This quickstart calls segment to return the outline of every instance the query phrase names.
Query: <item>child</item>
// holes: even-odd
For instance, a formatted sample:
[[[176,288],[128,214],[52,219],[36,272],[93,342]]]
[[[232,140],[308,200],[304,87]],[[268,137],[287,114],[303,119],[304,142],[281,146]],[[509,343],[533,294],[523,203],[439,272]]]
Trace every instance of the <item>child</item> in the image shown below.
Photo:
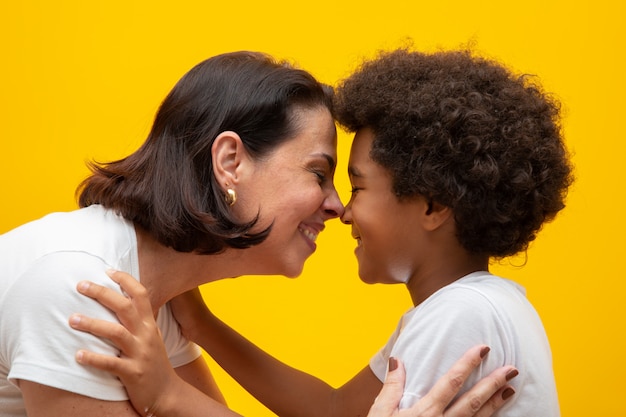
[[[172,301],[174,311],[187,336],[195,341],[250,392],[279,415],[342,416],[363,415],[382,386],[391,356],[405,362],[407,377],[401,408],[411,407],[445,372],[464,351],[483,342],[492,348],[480,369],[468,379],[468,387],[498,367],[511,363],[521,372],[514,384],[517,395],[502,408],[501,415],[542,417],[560,415],[552,367],[550,348],[541,321],[519,285],[488,273],[489,262],[525,251],[545,222],[550,221],[564,206],[564,198],[572,180],[570,162],[559,130],[559,106],[527,77],[517,77],[501,65],[464,51],[427,54],[402,49],[380,55],[367,63],[339,85],[335,99],[336,120],[355,134],[348,168],[353,191],[341,220],[352,228],[361,279],[368,283],[405,283],[415,307],[405,314],[390,340],[360,373],[337,390],[268,356],[216,318],[204,306],[196,291],[194,304],[189,296]],[[518,373],[511,369],[508,378]]]
[[[352,225],[352,234],[358,241],[356,253],[361,279],[366,282],[405,282],[416,307],[404,315],[387,345],[370,361],[370,368],[382,380],[388,357],[395,356],[406,362],[407,380],[402,406],[409,406],[424,393],[461,352],[479,341],[492,347],[482,373],[507,362],[515,365],[521,374],[514,385],[518,394],[500,413],[509,416],[556,416],[559,412],[549,345],[540,320],[519,285],[488,273],[489,261],[525,251],[544,223],[551,220],[564,206],[564,197],[573,178],[559,127],[559,106],[526,77],[516,77],[499,64],[464,52],[441,52],[428,55],[399,49],[364,65],[339,87],[335,107],[338,121],[356,134],[348,168],[354,192],[341,220]]]

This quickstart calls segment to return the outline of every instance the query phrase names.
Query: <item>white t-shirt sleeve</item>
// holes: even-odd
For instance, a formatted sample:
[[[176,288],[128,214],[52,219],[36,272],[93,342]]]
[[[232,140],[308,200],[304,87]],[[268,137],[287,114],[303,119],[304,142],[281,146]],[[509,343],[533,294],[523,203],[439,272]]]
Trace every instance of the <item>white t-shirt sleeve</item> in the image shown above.
[[[386,375],[388,359],[392,356],[402,360],[406,367],[407,375],[404,394],[399,408],[408,408],[424,396],[442,375],[470,348],[478,344],[487,344],[492,348],[487,358],[466,382],[465,387],[472,387],[479,379],[498,367],[511,362],[510,354],[514,350],[509,346],[508,336],[495,309],[483,295],[471,289],[462,287],[451,287],[435,295],[403,316],[396,330],[387,343],[370,361],[370,367],[378,378],[382,381]],[[467,390],[464,388],[459,395]]]
[[[77,350],[84,349],[111,356],[119,356],[119,350],[108,340],[72,329],[67,322],[72,313],[77,313],[109,321],[119,321],[112,312],[95,301],[76,292],[76,284],[82,280],[89,280],[120,292],[119,287],[104,273],[109,266],[99,258],[84,252],[57,252],[43,257],[33,264],[11,288],[6,295],[5,310],[1,313],[11,315],[12,331],[7,333],[11,366],[8,378],[13,384],[18,378],[103,400],[120,401],[128,399],[125,389],[116,376],[78,363],[74,359]],[[201,356],[200,349],[184,337],[167,304],[159,312],[157,320],[172,367],[182,366]]]
[[[172,367],[176,368],[188,364],[201,356],[201,350],[197,345],[191,342],[183,336],[179,326],[175,319],[168,303],[159,310],[157,319],[157,323],[160,329],[169,358]]]
[[[45,256],[31,265],[5,294],[6,298],[4,314],[10,314],[14,331],[2,335],[9,338],[11,367],[8,377],[13,384],[18,379],[26,380],[91,397],[104,400],[121,401],[128,398],[121,382],[111,374],[75,362],[76,350],[84,349],[116,357],[120,352],[111,342],[71,328],[67,322],[71,314],[78,313],[110,321],[117,321],[115,315],[96,301],[82,295],[76,291],[76,283],[85,279],[120,291],[105,273],[107,266],[101,259],[82,252],[59,252]]]

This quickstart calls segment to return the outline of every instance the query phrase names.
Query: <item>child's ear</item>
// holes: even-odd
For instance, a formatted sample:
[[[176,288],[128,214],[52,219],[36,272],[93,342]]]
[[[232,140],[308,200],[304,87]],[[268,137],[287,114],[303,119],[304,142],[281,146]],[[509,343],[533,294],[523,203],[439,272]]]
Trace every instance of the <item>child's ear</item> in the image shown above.
[[[239,135],[232,131],[224,131],[219,134],[214,141],[212,147],[212,159],[214,176],[219,184],[225,189],[237,185],[240,178],[240,172],[242,168],[242,163],[245,159],[247,154],[245,148]]]
[[[449,207],[433,201],[431,200],[425,200],[425,206],[423,220],[425,228],[430,231],[433,231],[437,229],[447,222],[448,220],[452,218],[452,209]]]

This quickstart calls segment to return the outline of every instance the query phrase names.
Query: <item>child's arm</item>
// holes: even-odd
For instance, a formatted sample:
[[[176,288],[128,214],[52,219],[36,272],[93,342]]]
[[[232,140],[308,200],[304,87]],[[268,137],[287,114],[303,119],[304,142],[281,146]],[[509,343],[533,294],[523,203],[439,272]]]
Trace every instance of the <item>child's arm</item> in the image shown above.
[[[335,389],[315,377],[290,367],[269,355],[240,335],[217,318],[206,307],[199,291],[195,289],[174,299],[171,304],[175,315],[187,337],[201,345],[223,368],[259,400],[278,415],[301,416],[363,416],[371,406],[370,417],[395,415],[403,389],[397,399],[390,393],[385,394],[387,402],[376,401],[376,405],[371,407],[383,386],[368,366],[342,387]],[[478,346],[467,352],[416,406],[400,412],[399,416],[420,416],[435,412],[434,416],[442,415],[466,379],[481,362],[488,350],[485,346]],[[447,415],[465,415],[469,409],[490,415],[489,411],[499,408],[514,391],[507,385],[506,376],[513,367],[503,367],[478,383],[475,389],[463,396],[446,411]],[[404,369],[401,363],[398,372],[389,374],[385,389],[390,390],[389,385],[404,387]],[[459,385],[453,394],[450,390],[450,383]],[[494,394],[493,386],[505,387]]]
[[[121,357],[109,357],[85,351],[79,352],[78,358],[81,363],[109,371],[118,376],[126,386],[134,406],[144,415],[146,408],[155,415],[168,416],[184,415],[189,417],[205,415],[235,415],[179,379],[172,371],[166,356],[143,289],[138,282],[126,274],[117,272],[113,277],[128,295],[128,299],[113,291],[94,284],[79,288],[80,292],[97,300],[114,311],[123,325],[82,317],[80,321],[71,320],[72,327],[111,339],[124,352]],[[394,415],[411,417],[443,416],[443,410],[460,387],[449,383],[449,375],[434,390],[413,408],[399,412],[386,408],[374,408],[370,417],[385,417]],[[321,381],[284,365],[260,351],[252,354],[262,361],[276,362],[259,366],[277,367],[279,375],[288,379],[292,373],[300,374],[299,389],[304,390],[301,400],[309,396],[323,396],[334,390]],[[464,398],[478,399],[481,405],[491,397],[488,404],[498,409],[502,403],[497,392],[503,385],[497,375],[485,378],[485,385],[478,384]],[[454,413],[445,415],[451,417],[476,415],[475,401],[458,401],[455,405]],[[278,391],[270,394],[280,402],[280,398],[300,411],[307,412],[305,403],[292,400],[285,392]],[[392,395],[393,391],[388,390],[381,394],[378,404],[391,404],[397,408],[397,402]],[[460,362],[467,368],[473,369],[480,361],[464,359]],[[370,375],[362,371],[353,381],[373,377],[372,372],[367,369]],[[226,330],[230,337],[242,338],[231,330]],[[489,416],[493,412],[489,407],[482,416]],[[246,341],[241,348],[245,351],[250,343]],[[278,386],[289,385],[280,380]],[[457,381],[462,375],[456,370]],[[332,415],[316,411],[317,415]],[[432,414],[439,406],[442,411]],[[368,408],[376,394],[372,394]],[[381,384],[376,380],[380,389]]]
[[[240,384],[257,399],[279,416],[310,417],[328,416],[326,417],[365,416],[382,387],[382,383],[367,366],[340,388],[336,389],[319,379],[289,366],[268,354],[214,316],[205,305],[198,289],[179,296],[170,303],[177,321],[181,324],[184,335],[204,348],[208,354]]]

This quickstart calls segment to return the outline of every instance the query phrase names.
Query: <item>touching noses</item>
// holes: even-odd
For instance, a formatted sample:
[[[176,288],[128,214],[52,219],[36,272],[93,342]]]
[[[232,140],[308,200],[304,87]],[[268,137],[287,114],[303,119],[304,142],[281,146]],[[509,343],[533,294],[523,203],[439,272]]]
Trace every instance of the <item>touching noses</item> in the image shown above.
[[[341,216],[341,222],[347,225],[351,225],[352,223],[351,211],[352,203],[352,199],[350,199],[350,200],[346,206],[345,206],[343,214]]]
[[[324,200],[322,207],[323,212],[326,214],[326,219],[330,219],[340,217],[342,217],[344,212],[344,207],[338,195],[337,190],[333,189],[329,196]]]

